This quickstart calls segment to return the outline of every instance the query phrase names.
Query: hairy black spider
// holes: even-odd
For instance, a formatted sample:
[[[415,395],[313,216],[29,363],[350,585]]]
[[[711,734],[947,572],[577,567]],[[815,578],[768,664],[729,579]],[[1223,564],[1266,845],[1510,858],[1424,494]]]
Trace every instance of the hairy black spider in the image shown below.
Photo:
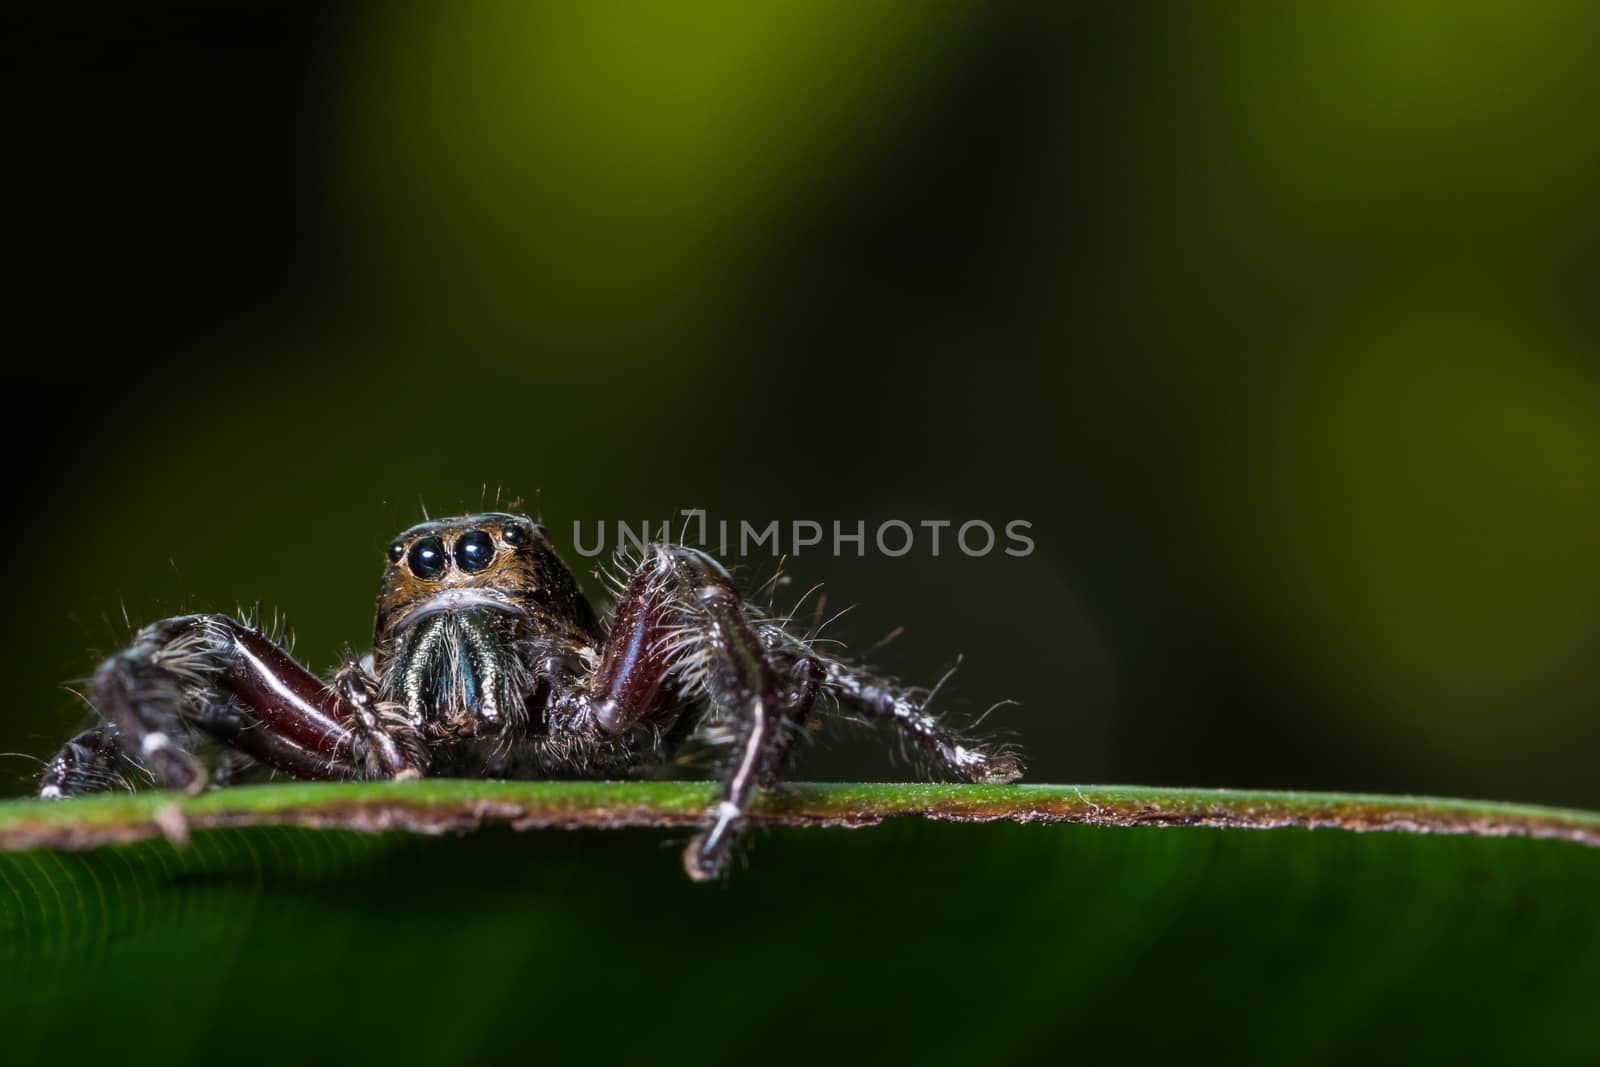
[[[350,652],[325,683],[251,622],[216,614],[181,615],[144,627],[127,648],[104,661],[92,677],[90,697],[100,723],[70,740],[46,767],[39,795],[50,798],[95,792],[146,774],[161,785],[193,792],[262,770],[307,779],[406,779],[425,775],[494,778],[595,777],[639,773],[696,739],[725,754],[720,798],[684,854],[685,867],[696,880],[719,875],[755,790],[775,783],[820,697],[844,710],[893,724],[937,769],[973,782],[1010,782],[1021,775],[1016,753],[965,739],[927,712],[925,695],[821,653],[778,618],[743,599],[726,569],[702,551],[676,544],[652,544],[620,585],[610,618],[599,617],[539,525],[517,514],[488,513],[416,524],[390,543],[378,604],[372,657],[361,661]],[[196,751],[210,741],[223,755],[209,771]]]

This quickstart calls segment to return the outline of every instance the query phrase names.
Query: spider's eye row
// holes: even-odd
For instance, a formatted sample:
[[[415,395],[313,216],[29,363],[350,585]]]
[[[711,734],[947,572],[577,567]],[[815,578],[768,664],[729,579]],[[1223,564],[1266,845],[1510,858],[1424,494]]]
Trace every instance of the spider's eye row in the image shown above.
[[[388,546],[387,552],[387,556],[390,562],[397,563],[405,556],[405,547],[402,541],[395,541]]]
[[[427,580],[436,578],[444,571],[446,564],[446,557],[443,544],[439,538],[430,536],[419,539],[412,545],[408,555],[408,566],[416,577]]]
[[[475,573],[488,567],[495,555],[495,546],[491,537],[482,530],[473,529],[461,534],[456,540],[454,546],[454,555],[456,563],[461,570],[468,573]]]
[[[528,529],[520,524],[506,525],[501,535],[505,543],[514,547],[518,547],[526,543],[528,536]]]

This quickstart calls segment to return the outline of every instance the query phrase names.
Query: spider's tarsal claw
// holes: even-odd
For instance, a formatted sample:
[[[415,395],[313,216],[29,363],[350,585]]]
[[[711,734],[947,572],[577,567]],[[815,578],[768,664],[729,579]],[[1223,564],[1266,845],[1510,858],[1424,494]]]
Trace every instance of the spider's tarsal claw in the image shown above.
[[[967,780],[977,784],[1007,784],[1015,781],[1022,776],[1021,760],[1013,753],[1005,751],[991,752],[957,743],[940,747],[940,752],[949,767]]]
[[[686,848],[683,854],[684,869],[691,880],[698,882],[714,881],[719,872],[704,861],[701,855],[703,844],[703,834],[695,837]]]
[[[720,850],[707,840],[708,835],[705,831],[694,837],[684,851],[683,860],[685,871],[692,880],[698,882],[709,882],[719,878],[725,865],[727,849],[724,845]]]
[[[685,869],[692,880],[701,882],[714,880],[722,874],[730,854],[738,826],[742,821],[743,813],[737,805],[724,800],[714,810],[715,820],[711,826],[694,837],[685,850],[683,857]]]
[[[1023,770],[1019,758],[1009,752],[989,757],[986,768],[980,781],[984,784],[1010,784],[1022,778]]]

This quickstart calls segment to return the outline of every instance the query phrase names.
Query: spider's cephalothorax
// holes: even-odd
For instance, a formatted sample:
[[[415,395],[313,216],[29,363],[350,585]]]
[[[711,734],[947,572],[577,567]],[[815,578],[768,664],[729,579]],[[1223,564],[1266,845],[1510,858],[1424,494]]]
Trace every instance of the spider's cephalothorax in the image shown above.
[[[755,791],[776,781],[818,701],[897,727],[937,768],[970,781],[1012,781],[1021,773],[1015,754],[965,740],[926,711],[927,696],[818,652],[777,618],[742,599],[726,570],[704,553],[682,545],[652,544],[619,587],[614,609],[605,620],[598,616],[539,525],[522,516],[492,513],[422,523],[402,533],[388,548],[371,660],[349,656],[324,682],[250,622],[220,615],[183,615],[150,625],[94,673],[91,698],[101,722],[71,740],[46,767],[40,795],[61,798],[149,776],[166,786],[193,791],[259,771],[313,779],[393,779],[423,776],[531,777],[623,775],[657,764],[692,737],[724,753],[721,796],[684,856],[692,877],[719,874]],[[196,753],[209,743],[222,751],[210,771]]]
[[[603,633],[588,602],[539,527],[518,515],[490,514],[420,524],[391,542],[379,599],[374,640],[374,666],[383,699],[403,706],[410,720],[431,739],[472,737],[525,727],[530,701],[530,671],[536,655],[547,674],[573,672],[579,664],[572,658],[600,644]]]

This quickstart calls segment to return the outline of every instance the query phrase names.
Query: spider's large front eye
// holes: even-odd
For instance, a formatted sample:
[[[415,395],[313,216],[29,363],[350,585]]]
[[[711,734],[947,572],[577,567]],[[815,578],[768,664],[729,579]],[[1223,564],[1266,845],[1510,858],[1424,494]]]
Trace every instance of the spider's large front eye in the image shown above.
[[[409,567],[414,575],[425,580],[437,578],[446,567],[446,557],[444,548],[440,539],[436,537],[425,537],[412,544],[408,558]]]
[[[454,546],[454,555],[457,564],[463,572],[474,573],[487,568],[493,559],[495,552],[494,542],[488,534],[480,530],[469,530],[458,537]]]

